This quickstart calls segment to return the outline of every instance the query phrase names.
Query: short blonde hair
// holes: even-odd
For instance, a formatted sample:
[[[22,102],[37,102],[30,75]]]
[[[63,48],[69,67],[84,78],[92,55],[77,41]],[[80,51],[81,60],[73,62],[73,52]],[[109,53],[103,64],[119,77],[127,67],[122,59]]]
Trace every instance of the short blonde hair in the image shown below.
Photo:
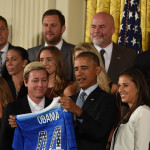
[[[47,74],[47,78],[49,75],[43,63],[42,63],[38,61],[33,61],[35,62],[32,62],[27,65],[26,66],[24,69],[24,71],[23,76],[26,81],[28,81],[29,73],[34,70],[45,70]]]

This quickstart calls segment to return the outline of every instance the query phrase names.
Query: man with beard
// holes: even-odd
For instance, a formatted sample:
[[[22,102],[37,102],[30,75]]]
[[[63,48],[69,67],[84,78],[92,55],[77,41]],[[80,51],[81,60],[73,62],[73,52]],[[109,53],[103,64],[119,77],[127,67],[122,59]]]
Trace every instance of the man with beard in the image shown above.
[[[135,57],[136,57],[136,53],[134,50],[118,45],[113,42],[112,41],[112,36],[115,31],[114,19],[113,16],[108,13],[104,12],[99,12],[93,16],[93,19],[91,24],[90,37],[96,49],[100,52],[102,57],[104,61],[105,68],[108,75],[112,81],[112,82],[117,83],[118,79],[119,73],[122,69],[130,67],[133,65]],[[103,55],[102,53],[103,51]]]
[[[42,20],[43,30],[43,34],[45,41],[46,42],[38,46],[28,49],[29,56],[29,60],[32,61],[34,61],[36,56],[40,49],[46,46],[55,46],[61,50],[64,60],[65,68],[66,72],[66,76],[68,80],[73,80],[73,71],[72,56],[72,52],[74,47],[75,46],[69,43],[68,43],[62,39],[62,35],[64,32],[66,28],[65,23],[65,18],[63,14],[58,10],[54,9],[49,9],[51,10],[47,10],[43,15]]]

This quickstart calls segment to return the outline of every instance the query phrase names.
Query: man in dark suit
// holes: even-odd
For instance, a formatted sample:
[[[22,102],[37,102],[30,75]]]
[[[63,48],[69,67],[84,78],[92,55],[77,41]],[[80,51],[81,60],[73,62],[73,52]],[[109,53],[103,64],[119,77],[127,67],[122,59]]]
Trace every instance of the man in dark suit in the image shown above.
[[[104,59],[105,68],[108,75],[112,82],[117,83],[118,81],[119,72],[123,69],[133,66],[134,61],[136,56],[136,52],[132,49],[127,48],[122,46],[120,46],[112,42],[112,36],[115,31],[114,20],[113,16],[108,13],[104,12],[99,12],[93,16],[93,18],[91,26],[90,37],[95,47],[100,53],[104,50],[105,50],[103,54],[101,54]]]
[[[0,149],[3,150],[11,150],[12,148],[12,144],[14,132],[14,128],[11,128],[8,121],[10,115],[16,115],[29,113],[34,112],[36,112],[43,109],[44,107],[48,106],[51,102],[49,99],[44,96],[48,86],[48,74],[43,64],[39,62],[34,62],[27,65],[24,70],[24,81],[25,85],[28,89],[28,95],[27,95],[23,98],[17,101],[10,103],[7,105],[3,115],[2,120],[0,134]]]
[[[6,57],[6,56],[8,49],[9,49],[13,46],[8,42],[9,31],[7,21],[4,17],[0,16],[0,54],[1,52],[0,57],[1,57],[0,59],[3,61],[0,61],[1,62],[0,67],[1,67],[0,70],[0,76],[4,75],[5,74],[4,78],[5,76],[5,79],[8,75],[8,73],[5,65]]]
[[[76,58],[74,64],[75,76],[78,84],[81,89],[79,93],[71,97],[63,97],[59,100],[63,108],[73,113],[74,114],[73,119],[74,117],[74,127],[77,141],[78,149],[81,150],[106,150],[107,138],[108,140],[109,133],[115,120],[116,112],[116,105],[114,97],[110,94],[106,93],[105,91],[101,90],[97,83],[97,75],[100,73],[101,69],[98,58],[94,53],[90,52],[81,52]],[[83,93],[85,95],[82,97]]]
[[[43,34],[45,41],[46,42],[41,45],[28,49],[29,56],[29,60],[32,61],[34,61],[39,50],[45,46],[55,46],[61,50],[64,60],[65,67],[67,79],[72,80],[73,80],[73,75],[72,52],[74,47],[75,46],[69,43],[68,43],[62,39],[62,35],[64,32],[66,28],[65,23],[65,18],[63,14],[59,11],[55,9],[49,9],[51,10],[47,10],[43,15],[42,21],[43,29]]]

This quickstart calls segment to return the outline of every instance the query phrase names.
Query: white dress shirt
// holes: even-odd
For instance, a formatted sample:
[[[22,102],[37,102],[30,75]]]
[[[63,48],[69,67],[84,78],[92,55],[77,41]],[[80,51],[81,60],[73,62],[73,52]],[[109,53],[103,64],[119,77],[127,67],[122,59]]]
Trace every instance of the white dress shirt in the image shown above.
[[[3,49],[0,51],[3,52],[1,58],[2,56],[2,69],[4,65],[6,60],[7,50],[8,52],[9,43],[7,43]]]
[[[63,43],[63,40],[61,38],[61,41],[56,45],[55,45],[60,51]],[[48,46],[47,42],[46,44],[45,42],[45,47]]]
[[[93,92],[98,86],[97,82],[96,84],[90,87],[84,91],[83,89],[81,89],[77,99],[78,101],[78,97],[79,99],[81,92],[82,94],[83,90],[86,94],[84,98],[86,101],[86,98],[91,94],[89,93]]]
[[[105,69],[107,73],[108,71],[111,59],[113,46],[113,42],[111,42],[107,47],[103,48],[99,47],[99,46],[94,44],[94,46],[100,54],[101,49],[104,49],[105,51],[104,55],[105,63]]]
[[[29,96],[27,96],[29,105],[32,113],[37,112],[43,109],[44,109],[45,103],[45,96],[39,104],[37,104],[31,100]]]

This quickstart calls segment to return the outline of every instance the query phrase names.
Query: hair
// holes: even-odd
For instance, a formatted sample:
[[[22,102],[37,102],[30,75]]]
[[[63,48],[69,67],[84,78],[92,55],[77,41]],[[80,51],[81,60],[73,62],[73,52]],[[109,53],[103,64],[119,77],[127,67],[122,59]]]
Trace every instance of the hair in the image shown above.
[[[125,70],[120,73],[119,77],[124,75],[129,77],[136,86],[137,90],[137,98],[136,102],[132,105],[132,107],[127,109],[124,107],[121,108],[122,103],[121,100],[119,93],[117,91],[117,101],[119,104],[121,109],[123,109],[127,112],[123,112],[126,114],[121,115],[123,119],[121,119],[120,123],[127,123],[131,115],[136,109],[137,108],[142,105],[146,105],[150,107],[150,96],[148,84],[147,85],[146,79],[144,75],[139,69],[134,68],[130,68]]]
[[[63,92],[67,85],[66,75],[65,73],[64,64],[63,57],[61,52],[57,47],[53,46],[49,46],[42,48],[39,52],[36,57],[36,61],[40,61],[40,56],[42,51],[47,50],[52,54],[55,60],[56,70],[55,82],[55,86],[53,88],[53,95],[56,96],[62,96],[63,94]]]
[[[87,57],[91,59],[96,65],[96,66],[100,66],[100,64],[98,56],[92,52],[87,52],[89,51],[85,52],[81,52],[76,58]]]
[[[105,70],[105,68],[101,57],[99,53],[95,47],[94,48],[93,44],[87,43],[81,43],[77,45],[76,45],[74,49],[73,57],[74,59],[74,55],[76,51],[82,50],[83,52],[87,51],[92,52],[97,55],[98,59],[99,59],[100,65],[102,69],[100,73],[97,77],[97,81],[101,89],[107,92],[110,92],[110,89],[108,84],[110,81],[110,80]]]
[[[8,29],[8,26],[7,21],[4,17],[0,16],[0,20],[2,20],[5,24]]]
[[[5,108],[8,103],[13,101],[13,97],[12,96],[11,91],[6,81],[3,77],[0,77],[0,101],[2,105],[3,109]]]
[[[27,60],[29,63],[28,54],[27,50],[22,47],[17,46],[13,46],[9,49],[7,50],[9,51],[14,50],[19,53],[22,59],[23,60]]]
[[[47,10],[43,15],[42,20],[42,23],[45,16],[56,15],[59,17],[59,20],[61,24],[61,26],[64,26],[65,24],[65,17],[64,16],[59,10],[55,9],[51,9]]]
[[[47,78],[49,74],[48,73],[44,65],[43,64],[43,63],[37,61],[33,61],[35,62],[32,62],[27,65],[26,66],[24,69],[24,71],[23,76],[26,82],[28,82],[29,78],[29,73],[34,70],[45,70],[47,74]]]

